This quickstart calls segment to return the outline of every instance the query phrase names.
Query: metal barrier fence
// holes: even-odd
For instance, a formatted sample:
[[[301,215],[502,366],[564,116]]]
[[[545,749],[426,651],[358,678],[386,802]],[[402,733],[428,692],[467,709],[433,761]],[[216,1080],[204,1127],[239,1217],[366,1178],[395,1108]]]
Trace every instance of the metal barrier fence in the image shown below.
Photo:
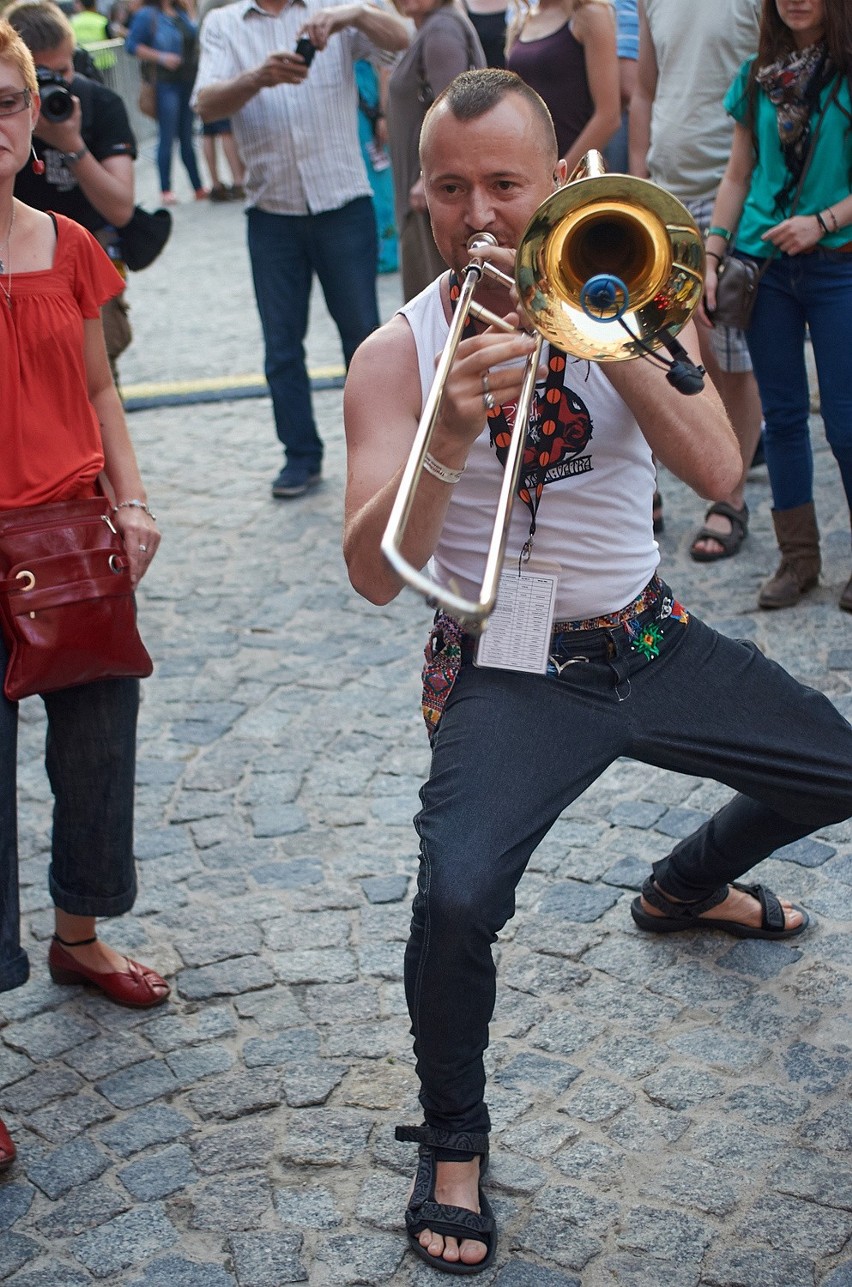
[[[87,44],[87,49],[108,86],[121,96],[127,108],[131,126],[140,145],[151,141],[157,135],[157,122],[139,112],[138,101],[141,80],[138,60],[127,52],[121,39]]]

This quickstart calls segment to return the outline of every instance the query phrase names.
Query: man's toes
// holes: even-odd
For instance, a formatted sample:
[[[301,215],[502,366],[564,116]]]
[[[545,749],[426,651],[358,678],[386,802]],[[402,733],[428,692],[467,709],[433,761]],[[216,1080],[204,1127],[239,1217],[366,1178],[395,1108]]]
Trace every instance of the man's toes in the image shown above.
[[[485,1256],[487,1252],[487,1248],[485,1244],[481,1242],[473,1240],[466,1240],[461,1243],[460,1256],[463,1263],[468,1264],[475,1264],[480,1262]]]
[[[460,1257],[458,1244],[456,1239],[449,1237],[445,1238],[428,1230],[423,1230],[417,1239],[429,1255],[437,1259],[442,1258],[448,1261],[458,1261]]]

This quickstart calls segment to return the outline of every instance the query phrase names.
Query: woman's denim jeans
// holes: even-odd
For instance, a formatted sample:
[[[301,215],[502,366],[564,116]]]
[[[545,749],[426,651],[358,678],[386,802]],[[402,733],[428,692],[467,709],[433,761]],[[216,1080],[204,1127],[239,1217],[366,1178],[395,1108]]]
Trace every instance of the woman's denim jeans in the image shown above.
[[[54,798],[52,860],[49,872],[49,890],[55,905],[70,914],[85,916],[114,916],[130,910],[135,900],[136,886],[133,852],[133,818],[136,728],[140,683],[134,679],[111,679],[43,696],[47,716],[46,765]],[[22,985],[28,977],[28,959],[20,943],[17,834],[16,769],[18,705],[7,700],[0,689],[0,992]],[[7,653],[0,637],[0,675],[6,670]]]
[[[781,255],[771,262],[761,281],[747,338],[765,417],[764,444],[775,509],[788,510],[813,500],[813,467],[809,425],[810,401],[805,356],[805,328],[809,329],[818,376],[821,406],[827,440],[838,463],[850,511],[852,507],[852,381],[850,377],[850,329],[852,325],[852,254],[817,249],[814,253],[793,256]]]
[[[159,134],[157,157],[162,192],[171,191],[172,156],[175,139],[179,141],[181,158],[194,191],[201,189],[202,183],[193,142],[194,115],[190,106],[192,83],[157,83],[156,90]]]
[[[455,1132],[488,1130],[483,1059],[496,994],[492,944],[515,910],[515,890],[533,851],[562,812],[619,757],[719,781],[740,792],[709,821],[653,866],[662,888],[679,899],[698,900],[743,873],[778,848],[852,814],[852,728],[824,696],[797,683],[751,643],[729,640],[693,618],[667,624],[660,655],[650,661],[630,649],[624,631],[579,633],[572,654],[589,659],[566,666],[558,678],[482,669],[464,663],[433,742],[433,762],[415,823],[421,839],[420,870],[405,965],[405,980],[426,1122]],[[573,928],[565,922],[566,943]]]

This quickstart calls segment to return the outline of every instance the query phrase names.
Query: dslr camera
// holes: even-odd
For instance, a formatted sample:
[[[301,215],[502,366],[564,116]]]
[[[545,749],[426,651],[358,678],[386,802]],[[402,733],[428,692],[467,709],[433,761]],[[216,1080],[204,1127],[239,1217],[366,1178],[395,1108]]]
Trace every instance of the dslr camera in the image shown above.
[[[37,67],[36,72],[41,103],[40,111],[47,121],[60,124],[72,115],[74,108],[73,99],[70,89],[61,75],[47,68]]]

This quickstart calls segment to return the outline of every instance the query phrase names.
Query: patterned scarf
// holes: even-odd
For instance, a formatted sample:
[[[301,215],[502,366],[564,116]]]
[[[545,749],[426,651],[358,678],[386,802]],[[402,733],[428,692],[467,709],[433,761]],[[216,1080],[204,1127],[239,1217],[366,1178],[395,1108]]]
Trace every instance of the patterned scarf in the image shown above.
[[[760,70],[756,76],[757,83],[775,107],[779,139],[788,175],[782,187],[775,195],[775,209],[783,215],[789,204],[790,197],[798,186],[810,146],[812,117],[819,104],[821,91],[834,73],[828,57],[825,41],[822,40],[802,50],[795,50]]]

